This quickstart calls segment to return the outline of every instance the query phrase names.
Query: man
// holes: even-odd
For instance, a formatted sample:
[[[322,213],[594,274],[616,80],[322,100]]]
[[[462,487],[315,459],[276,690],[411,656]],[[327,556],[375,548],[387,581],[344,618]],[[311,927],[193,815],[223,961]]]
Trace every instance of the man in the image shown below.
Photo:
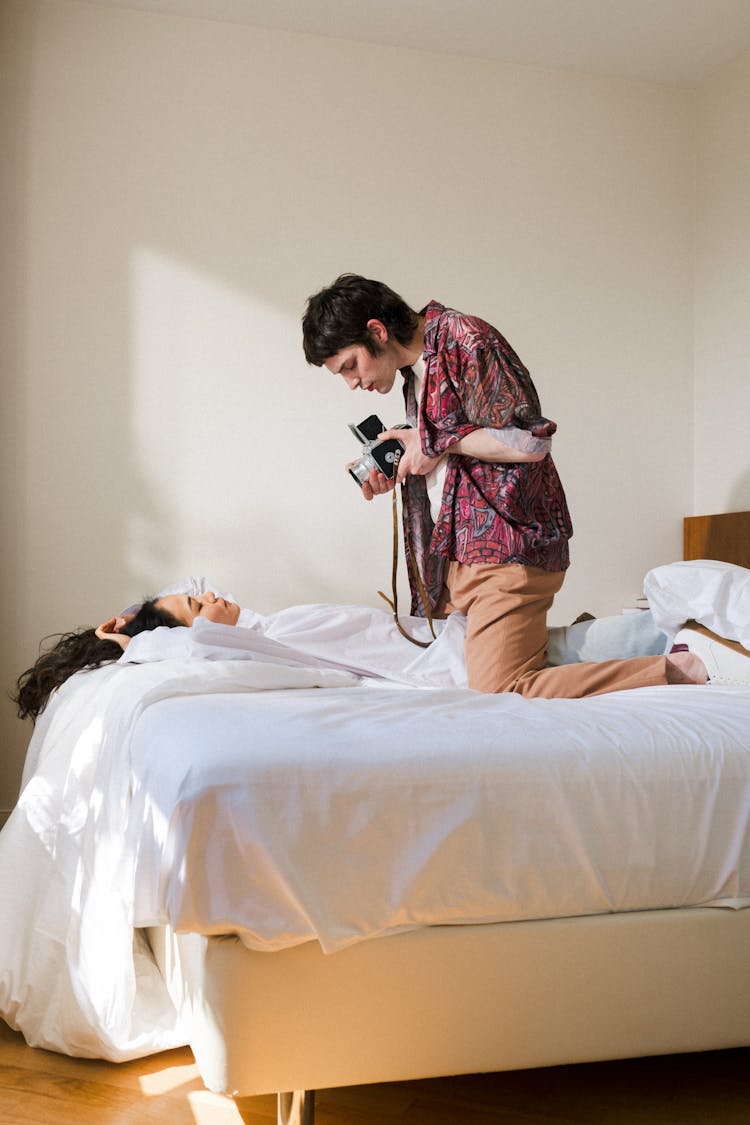
[[[350,388],[388,393],[400,371],[403,376],[408,430],[385,431],[383,437],[398,437],[406,447],[398,468],[398,480],[406,483],[405,519],[430,606],[438,617],[457,609],[467,616],[466,658],[469,687],[486,692],[514,691],[528,696],[577,697],[651,684],[706,681],[701,664],[687,652],[678,658],[653,657],[546,668],[547,614],[569,564],[568,545],[572,527],[562,486],[549,450],[556,425],[541,415],[538,395],[528,372],[504,337],[486,321],[451,310],[434,300],[418,313],[385,284],[348,273],[309,299],[303,321],[303,345],[307,361],[341,376]],[[385,476],[374,469],[361,489],[368,501],[391,488]],[[412,584],[412,613],[424,613]]]

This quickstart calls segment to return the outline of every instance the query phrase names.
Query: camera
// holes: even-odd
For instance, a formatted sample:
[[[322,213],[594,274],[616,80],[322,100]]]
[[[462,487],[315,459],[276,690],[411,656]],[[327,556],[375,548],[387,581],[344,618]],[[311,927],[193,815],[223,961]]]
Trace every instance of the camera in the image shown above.
[[[349,473],[361,487],[373,469],[379,470],[391,481],[394,475],[394,464],[398,454],[404,452],[404,445],[397,439],[376,440],[386,428],[376,415],[371,415],[358,425],[350,424],[349,428],[357,439],[363,443],[363,451],[359,459],[349,466]],[[402,424],[391,428],[408,428]]]

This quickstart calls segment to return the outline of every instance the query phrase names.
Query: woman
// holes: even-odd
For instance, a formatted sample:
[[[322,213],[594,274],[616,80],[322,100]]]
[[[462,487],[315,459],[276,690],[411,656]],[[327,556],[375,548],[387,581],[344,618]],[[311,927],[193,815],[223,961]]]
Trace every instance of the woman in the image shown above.
[[[418,687],[466,687],[464,652],[465,618],[459,613],[437,623],[438,638],[429,648],[417,651],[401,637],[388,614],[362,606],[319,605],[293,606],[266,617],[240,606],[231,598],[214,593],[206,578],[191,578],[165,589],[154,598],[108,619],[97,627],[66,633],[19,678],[14,697],[20,717],[38,718],[54,690],[76,672],[118,660],[137,663],[189,656],[211,659],[238,658],[238,650],[256,659],[343,667],[368,679],[387,680]],[[668,636],[657,627],[650,611],[579,621],[570,626],[549,628],[547,660],[550,666],[577,663],[599,663],[622,658],[666,658],[668,682],[702,684],[706,682],[750,684],[750,656],[745,648],[691,628],[682,628],[674,638],[675,646],[684,651],[669,651]],[[409,630],[418,637],[425,628],[424,618],[409,618]],[[684,604],[682,621],[695,612],[690,599]],[[164,632],[179,626],[195,627],[177,634]],[[224,633],[227,626],[240,626],[239,632]],[[674,564],[669,571],[692,564]],[[653,593],[661,600],[657,583]]]
[[[36,718],[43,710],[52,692],[76,672],[101,666],[119,659],[133,637],[162,627],[173,628],[191,624],[198,615],[219,624],[237,625],[241,611],[239,605],[211,592],[199,592],[201,580],[192,579],[183,584],[193,592],[173,593],[174,588],[112,617],[98,626],[74,630],[59,636],[52,648],[42,653],[34,664],[19,677],[12,700],[17,704],[19,718]]]
[[[38,718],[55,689],[77,672],[121,659],[136,662],[169,658],[178,643],[171,645],[163,633],[149,640],[145,635],[164,627],[192,626],[196,621],[219,626],[241,626],[244,636],[278,643],[291,653],[303,653],[314,661],[343,664],[365,676],[395,680],[419,686],[465,686],[465,666],[463,658],[464,620],[458,613],[439,625],[439,638],[431,648],[418,653],[400,637],[387,613],[358,606],[294,606],[265,618],[212,591],[206,579],[190,579],[168,588],[152,599],[108,619],[98,626],[65,633],[19,677],[14,697],[20,717]],[[584,620],[567,627],[550,629],[548,658],[551,665],[665,654],[666,638],[656,627],[649,613]],[[417,634],[424,625],[423,619],[413,619],[409,626]],[[685,656],[669,657],[678,669]],[[192,647],[191,653],[203,654],[204,649]],[[218,640],[215,630],[210,641]]]

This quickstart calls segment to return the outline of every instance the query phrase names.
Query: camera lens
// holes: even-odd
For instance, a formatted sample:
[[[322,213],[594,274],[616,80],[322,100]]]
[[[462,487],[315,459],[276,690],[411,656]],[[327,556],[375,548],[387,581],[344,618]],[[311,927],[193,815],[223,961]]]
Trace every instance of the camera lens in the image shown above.
[[[357,482],[361,487],[368,478],[371,466],[366,458],[362,458],[349,467],[350,474]]]

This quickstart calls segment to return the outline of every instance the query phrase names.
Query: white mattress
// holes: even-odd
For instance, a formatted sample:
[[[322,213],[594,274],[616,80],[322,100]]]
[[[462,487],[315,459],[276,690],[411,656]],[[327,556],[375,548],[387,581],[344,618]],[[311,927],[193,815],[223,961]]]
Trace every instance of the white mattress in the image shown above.
[[[137,726],[132,745],[136,925],[168,922],[177,930],[238,933],[250,948],[271,951],[316,939],[328,953],[363,939],[430,924],[490,922],[693,905],[744,907],[750,902],[750,693],[744,690],[688,687],[653,688],[576,701],[489,697],[465,691],[428,692],[382,688],[167,699],[148,709]]]

